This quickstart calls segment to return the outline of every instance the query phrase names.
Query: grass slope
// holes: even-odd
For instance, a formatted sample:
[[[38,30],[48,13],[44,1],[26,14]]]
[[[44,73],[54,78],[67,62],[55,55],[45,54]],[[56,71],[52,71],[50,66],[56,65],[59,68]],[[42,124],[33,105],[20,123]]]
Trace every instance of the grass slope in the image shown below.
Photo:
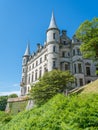
[[[29,111],[25,111],[21,113],[20,113],[15,117],[8,123],[4,126],[0,128],[0,130],[98,130],[98,93],[95,92],[95,88],[98,89],[98,87],[97,81],[91,84],[94,84],[94,86],[91,86],[85,87],[81,94],[77,95],[73,95],[65,97],[64,95],[59,94],[54,97],[50,100],[44,105],[38,108],[35,108]],[[90,90],[87,94],[87,90],[91,89],[92,87],[92,94]],[[96,84],[97,86],[95,86]]]
[[[76,93],[80,93],[83,94],[84,93],[85,94],[94,93],[98,94],[98,80],[94,81],[82,87],[78,88],[72,92],[72,94]]]

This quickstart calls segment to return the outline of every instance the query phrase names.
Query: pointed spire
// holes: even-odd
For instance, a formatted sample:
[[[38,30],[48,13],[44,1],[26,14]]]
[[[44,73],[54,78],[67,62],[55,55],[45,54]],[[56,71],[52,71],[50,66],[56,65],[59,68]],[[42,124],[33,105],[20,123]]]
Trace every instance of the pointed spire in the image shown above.
[[[24,54],[24,56],[29,56],[30,54],[30,47],[28,42],[26,50]]]
[[[52,15],[49,27],[48,29],[53,28],[58,28],[56,24],[55,17],[54,18],[54,13],[52,11]]]

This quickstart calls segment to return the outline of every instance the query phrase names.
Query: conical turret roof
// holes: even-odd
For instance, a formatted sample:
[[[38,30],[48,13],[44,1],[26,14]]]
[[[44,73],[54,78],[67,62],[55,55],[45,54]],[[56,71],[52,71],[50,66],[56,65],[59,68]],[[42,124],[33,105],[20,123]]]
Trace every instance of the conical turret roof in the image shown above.
[[[54,13],[52,11],[52,15],[49,27],[48,28],[48,29],[53,28],[58,28],[56,24],[55,17],[54,18]]]
[[[28,42],[26,50],[24,54],[24,56],[29,56],[30,54],[30,47]]]

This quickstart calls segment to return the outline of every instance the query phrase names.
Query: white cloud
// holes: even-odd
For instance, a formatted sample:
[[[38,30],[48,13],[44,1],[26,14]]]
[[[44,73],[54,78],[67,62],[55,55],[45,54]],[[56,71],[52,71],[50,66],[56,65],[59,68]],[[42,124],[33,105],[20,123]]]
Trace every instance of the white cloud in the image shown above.
[[[0,92],[0,96],[10,95],[11,94],[15,94],[20,95],[20,91],[11,91],[7,92]]]
[[[17,83],[15,84],[14,84],[11,86],[18,87],[19,87],[19,84]]]

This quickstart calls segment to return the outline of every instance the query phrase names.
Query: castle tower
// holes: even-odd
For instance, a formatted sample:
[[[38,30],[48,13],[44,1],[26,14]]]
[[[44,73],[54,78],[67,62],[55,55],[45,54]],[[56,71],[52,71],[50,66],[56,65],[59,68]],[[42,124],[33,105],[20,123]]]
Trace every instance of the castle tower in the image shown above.
[[[49,27],[47,31],[47,35],[46,33],[47,37],[46,39],[47,45],[47,53],[48,67],[48,71],[50,71],[54,69],[59,69],[60,68],[59,61],[59,50],[60,36],[60,32],[56,24],[55,17],[54,18],[54,13],[52,13],[52,15]]]
[[[29,59],[30,53],[30,48],[28,43],[27,46],[27,47],[22,60],[22,80],[20,86],[21,84],[21,95],[25,95],[27,92],[27,87],[26,89],[27,81],[27,63]]]

